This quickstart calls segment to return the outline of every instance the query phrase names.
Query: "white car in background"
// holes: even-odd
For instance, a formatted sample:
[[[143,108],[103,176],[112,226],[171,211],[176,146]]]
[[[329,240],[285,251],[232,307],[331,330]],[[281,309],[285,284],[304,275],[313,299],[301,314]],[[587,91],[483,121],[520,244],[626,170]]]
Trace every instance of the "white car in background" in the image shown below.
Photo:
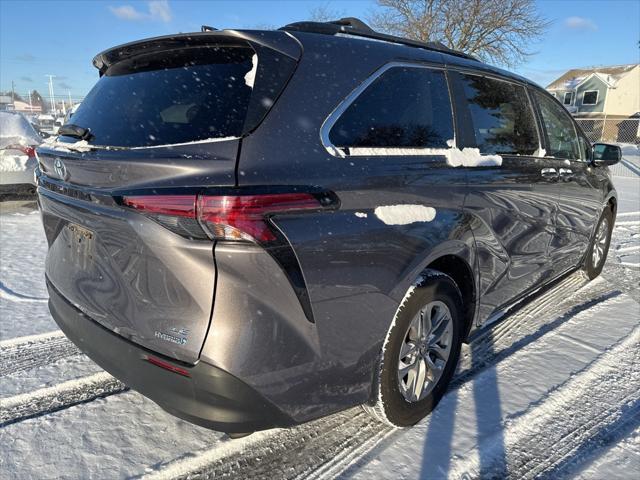
[[[35,155],[35,147],[42,143],[42,138],[30,123],[23,115],[19,113],[0,111],[0,200],[27,195],[33,195],[35,191],[34,172],[37,162]]]

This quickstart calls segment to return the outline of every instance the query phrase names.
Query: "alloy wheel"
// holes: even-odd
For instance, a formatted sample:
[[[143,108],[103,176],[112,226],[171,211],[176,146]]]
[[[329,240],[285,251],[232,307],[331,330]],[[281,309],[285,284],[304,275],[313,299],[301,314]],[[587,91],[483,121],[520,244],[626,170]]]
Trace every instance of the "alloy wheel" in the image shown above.
[[[416,402],[422,400],[432,391],[442,375],[447,364],[451,351],[453,340],[453,321],[451,313],[446,304],[440,301],[434,301],[429,303],[417,313],[408,328],[400,350],[398,368],[398,383],[400,391],[407,402]]]
[[[607,218],[603,218],[598,228],[592,250],[592,262],[593,268],[600,268],[600,263],[604,261],[604,256],[608,238],[609,230],[609,223]]]

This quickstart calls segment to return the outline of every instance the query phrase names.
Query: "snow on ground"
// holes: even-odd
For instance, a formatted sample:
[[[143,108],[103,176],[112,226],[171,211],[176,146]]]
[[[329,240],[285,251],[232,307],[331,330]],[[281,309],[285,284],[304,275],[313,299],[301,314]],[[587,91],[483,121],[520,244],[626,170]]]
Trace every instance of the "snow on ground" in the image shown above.
[[[451,387],[434,413],[412,429],[398,430],[378,423],[356,408],[291,429],[269,431],[236,440],[176,419],[139,394],[129,390],[95,365],[60,334],[47,309],[43,267],[46,244],[39,216],[32,206],[0,205],[0,478],[176,478],[199,477],[232,478],[476,478],[480,477],[541,478],[632,478],[640,469],[640,191],[639,178],[614,178],[621,198],[610,254],[602,276],[589,284],[577,273],[563,280],[463,348],[462,358]]]
[[[0,340],[50,331],[58,328],[49,313],[46,301],[48,297],[44,281],[44,260],[46,253],[46,242],[39,212],[34,209],[34,203],[22,206],[0,203],[0,310],[2,317],[0,324]]]

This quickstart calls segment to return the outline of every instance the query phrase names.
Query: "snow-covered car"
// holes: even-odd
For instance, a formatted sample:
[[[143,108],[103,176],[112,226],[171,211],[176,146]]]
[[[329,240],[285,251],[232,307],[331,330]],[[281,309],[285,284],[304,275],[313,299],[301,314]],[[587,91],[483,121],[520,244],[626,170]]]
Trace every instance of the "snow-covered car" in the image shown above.
[[[35,189],[34,178],[34,170],[37,164],[35,153],[35,147],[42,143],[42,138],[30,123],[23,115],[13,112],[0,112],[0,197],[17,194],[34,193]]]

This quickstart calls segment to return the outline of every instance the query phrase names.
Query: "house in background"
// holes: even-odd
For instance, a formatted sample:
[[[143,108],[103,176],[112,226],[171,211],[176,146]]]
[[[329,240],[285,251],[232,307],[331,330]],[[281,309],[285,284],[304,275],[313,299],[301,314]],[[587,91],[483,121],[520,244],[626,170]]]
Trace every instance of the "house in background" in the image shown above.
[[[606,67],[598,67],[570,70],[548,85],[546,89],[551,93],[575,116],[581,118],[599,117],[618,118],[629,118],[640,111],[640,64],[631,64]]]

